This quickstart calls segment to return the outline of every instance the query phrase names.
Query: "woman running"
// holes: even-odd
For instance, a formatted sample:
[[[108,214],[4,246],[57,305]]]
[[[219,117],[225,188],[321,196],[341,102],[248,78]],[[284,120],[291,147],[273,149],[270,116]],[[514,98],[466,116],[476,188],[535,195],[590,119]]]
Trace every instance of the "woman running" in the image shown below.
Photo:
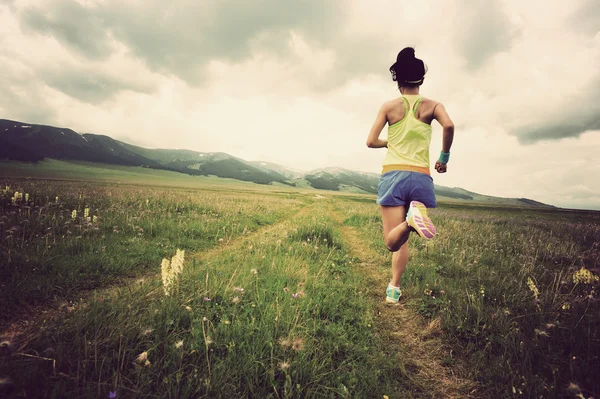
[[[371,148],[388,148],[383,164],[382,175],[379,182],[377,203],[381,208],[385,246],[392,252],[392,277],[387,289],[386,303],[398,303],[401,296],[400,283],[401,277],[407,265],[409,253],[408,240],[411,230],[426,239],[432,239],[436,233],[435,227],[427,215],[426,208],[433,208],[437,207],[433,181],[430,172],[429,150],[432,131],[431,122],[436,119],[443,128],[442,152],[434,167],[438,173],[446,173],[454,132],[454,125],[442,104],[433,100],[422,97],[419,93],[427,68],[423,61],[415,57],[414,48],[406,47],[398,54],[396,62],[389,68],[393,81],[397,82],[401,97],[394,99],[383,104],[370,131],[366,145]],[[388,123],[388,140],[379,139],[382,128]]]

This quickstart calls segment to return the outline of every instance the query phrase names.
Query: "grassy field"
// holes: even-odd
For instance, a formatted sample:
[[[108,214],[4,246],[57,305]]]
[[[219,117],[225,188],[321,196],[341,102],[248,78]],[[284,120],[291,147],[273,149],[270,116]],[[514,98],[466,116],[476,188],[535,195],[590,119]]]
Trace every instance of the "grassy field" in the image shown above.
[[[189,183],[167,178],[151,187],[150,178],[120,183],[22,179],[14,175],[0,189],[0,334],[7,337],[0,349],[0,396],[11,387],[13,397],[276,397],[400,397],[590,397],[600,392],[600,308],[598,296],[600,213],[477,207],[443,204],[431,213],[440,234],[430,242],[411,237],[412,254],[402,283],[405,296],[398,308],[381,305],[391,257],[382,244],[379,212],[372,198],[263,187],[256,191],[243,183],[232,188],[219,182]],[[462,385],[445,389],[444,375],[460,375]]]

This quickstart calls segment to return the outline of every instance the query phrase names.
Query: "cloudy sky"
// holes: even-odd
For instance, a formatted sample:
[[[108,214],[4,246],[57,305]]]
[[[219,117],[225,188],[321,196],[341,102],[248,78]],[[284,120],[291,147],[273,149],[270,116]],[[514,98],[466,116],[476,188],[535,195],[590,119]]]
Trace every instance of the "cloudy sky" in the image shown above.
[[[420,93],[443,103],[457,126],[447,175],[434,174],[435,183],[490,195],[529,198],[563,207],[600,209],[600,5],[597,0],[546,1],[491,0],[487,1],[433,0],[406,2],[394,0],[169,0],[0,0],[0,118],[67,127],[82,132],[105,134],[127,142],[153,148],[183,148],[206,152],[222,151],[249,160],[269,161],[302,170],[333,166],[378,173],[385,150],[367,149],[365,139],[381,103],[399,94],[387,71],[401,48],[411,45],[430,68]],[[441,127],[434,122],[432,160],[441,150]]]

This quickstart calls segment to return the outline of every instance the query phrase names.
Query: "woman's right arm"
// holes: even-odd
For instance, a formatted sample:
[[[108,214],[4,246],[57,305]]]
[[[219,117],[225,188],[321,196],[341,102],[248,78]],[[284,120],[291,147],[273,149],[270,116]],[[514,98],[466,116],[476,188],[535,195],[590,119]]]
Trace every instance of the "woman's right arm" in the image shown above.
[[[366,144],[370,148],[383,148],[387,147],[387,141],[385,140],[379,139],[379,137],[383,128],[387,122],[387,104],[384,104],[381,108],[372,127],[368,136]]]

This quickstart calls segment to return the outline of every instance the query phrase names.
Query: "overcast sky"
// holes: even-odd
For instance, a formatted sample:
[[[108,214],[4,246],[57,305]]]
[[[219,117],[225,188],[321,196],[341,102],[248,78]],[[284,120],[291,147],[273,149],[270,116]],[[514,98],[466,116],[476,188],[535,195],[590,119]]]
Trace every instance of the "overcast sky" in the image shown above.
[[[247,160],[269,161],[302,170],[333,166],[378,173],[385,150],[368,149],[364,142],[381,103],[400,94],[387,71],[401,48],[411,45],[430,68],[420,94],[443,103],[457,126],[447,175],[434,174],[435,183],[497,196],[529,198],[559,206],[600,210],[600,4],[597,0],[548,1],[450,0],[404,2],[396,0],[170,0],[0,0],[0,118],[72,128],[79,132],[97,133],[149,148],[178,148],[209,152],[223,151]],[[434,162],[441,148],[441,127],[435,122],[430,156]]]

